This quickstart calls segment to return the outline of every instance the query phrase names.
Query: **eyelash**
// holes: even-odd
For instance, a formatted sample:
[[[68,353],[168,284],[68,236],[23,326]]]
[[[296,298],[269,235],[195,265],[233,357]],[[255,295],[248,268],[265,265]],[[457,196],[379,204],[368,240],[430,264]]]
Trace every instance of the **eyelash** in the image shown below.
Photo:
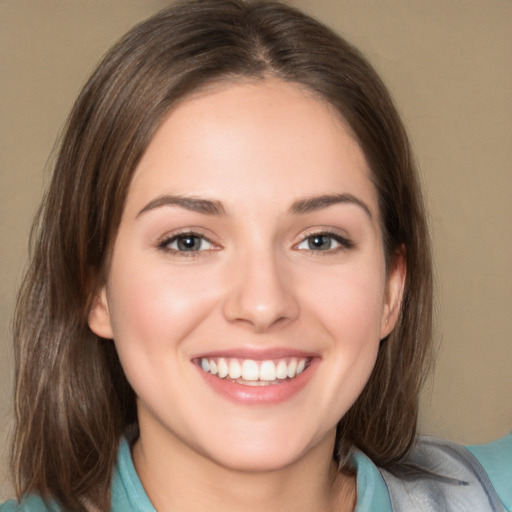
[[[158,249],[163,250],[164,252],[183,257],[194,257],[199,256],[200,253],[211,250],[215,247],[212,241],[205,236],[199,233],[191,231],[185,231],[162,239],[158,244]],[[170,245],[174,243],[187,238],[191,239],[194,238],[199,240],[201,244],[205,242],[209,243],[212,247],[208,249],[186,250],[181,250],[178,248],[171,248]]]
[[[355,247],[354,242],[336,232],[327,230],[322,230],[324,231],[314,232],[309,234],[305,237],[297,244],[294,246],[298,249],[307,251],[311,253],[320,254],[331,254],[340,251],[346,251],[351,249]],[[309,248],[299,249],[299,245],[306,243],[312,239],[321,237],[325,237],[335,242],[340,245],[338,247],[330,248],[324,250],[322,249],[313,249]]]
[[[203,252],[213,250],[214,244],[209,238],[199,233],[192,231],[185,231],[162,239],[158,244],[158,249],[182,257],[197,257]],[[309,234],[293,247],[296,249],[318,254],[331,254],[340,251],[344,251],[352,249],[355,245],[353,241],[333,231],[324,230]],[[171,248],[170,245],[186,238],[192,239],[193,238],[198,239],[201,245],[204,241],[213,247],[206,249],[181,250],[178,248]],[[324,237],[340,245],[338,247],[323,249],[300,248],[299,246],[315,238],[319,238]]]

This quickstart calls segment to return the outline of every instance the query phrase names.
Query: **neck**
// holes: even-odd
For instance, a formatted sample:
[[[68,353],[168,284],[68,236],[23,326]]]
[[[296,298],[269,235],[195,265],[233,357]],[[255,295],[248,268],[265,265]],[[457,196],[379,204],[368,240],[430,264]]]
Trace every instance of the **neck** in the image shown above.
[[[133,448],[134,463],[142,483],[156,510],[163,512],[168,510],[194,512],[229,512],[243,510],[247,512],[281,512],[288,509],[297,512],[341,512],[354,510],[356,498],[355,477],[337,469],[332,457],[335,432],[299,459],[283,468],[267,471],[240,471],[222,466],[180,443],[172,443],[163,450],[161,443],[152,442],[154,436],[141,436]],[[170,454],[167,458],[164,453]]]

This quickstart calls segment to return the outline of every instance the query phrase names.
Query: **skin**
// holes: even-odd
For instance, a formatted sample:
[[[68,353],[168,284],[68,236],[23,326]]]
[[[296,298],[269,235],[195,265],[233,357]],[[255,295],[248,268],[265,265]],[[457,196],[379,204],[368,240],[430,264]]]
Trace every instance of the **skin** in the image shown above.
[[[397,320],[405,272],[400,258],[386,271],[376,192],[366,160],[350,130],[330,106],[299,86],[273,79],[217,85],[188,98],[171,112],[152,140],[135,173],[115,243],[107,283],[98,295],[89,315],[90,328],[101,337],[114,339],[126,375],[136,394],[141,435],[132,448],[135,465],[145,489],[158,510],[216,511],[353,510],[355,503],[355,478],[337,469],[332,459],[336,425],[359,395],[373,370],[380,340],[391,331]],[[304,351],[315,356],[304,387],[280,403],[242,403],[230,400],[207,384],[194,360],[203,353],[246,350],[252,353],[275,349]],[[214,201],[217,212],[205,212],[176,201],[176,197]],[[315,208],[297,208],[298,201],[335,194],[343,195],[344,201],[317,201]],[[183,233],[192,233],[196,251],[182,251]],[[325,233],[319,250],[312,236]]]

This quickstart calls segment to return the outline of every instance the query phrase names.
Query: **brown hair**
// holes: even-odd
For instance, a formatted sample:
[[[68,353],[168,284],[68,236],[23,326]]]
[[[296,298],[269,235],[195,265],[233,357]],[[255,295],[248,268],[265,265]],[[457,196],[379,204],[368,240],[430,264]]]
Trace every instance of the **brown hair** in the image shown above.
[[[232,0],[188,0],[162,12],[131,30],[105,57],[84,88],[71,112],[51,182],[34,225],[31,261],[17,304],[14,330],[16,357],[15,432],[12,457],[18,497],[29,491],[57,499],[66,509],[81,510],[85,499],[102,509],[109,510],[109,488],[120,436],[136,418],[135,397],[121,369],[113,344],[94,336],[86,322],[93,295],[104,282],[112,248],[132,174],[162,119],[176,103],[209,83],[245,77],[258,80],[270,76],[302,84],[335,107],[352,128],[368,160],[379,196],[383,235],[388,265],[399,250],[405,252],[407,275],[401,315],[392,335],[382,341],[375,369],[361,396],[339,423],[336,457],[343,461],[356,445],[383,467],[400,460],[412,445],[416,432],[419,390],[428,364],[431,333],[431,276],[429,243],[422,200],[406,134],[389,95],[378,76],[357,50],[324,26],[291,7],[272,2]]]

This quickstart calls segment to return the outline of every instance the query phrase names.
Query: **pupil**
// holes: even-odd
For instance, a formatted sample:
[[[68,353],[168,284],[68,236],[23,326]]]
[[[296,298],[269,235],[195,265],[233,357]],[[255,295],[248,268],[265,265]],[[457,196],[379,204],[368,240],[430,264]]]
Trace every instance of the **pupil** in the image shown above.
[[[192,236],[184,236],[179,239],[177,244],[179,249],[183,251],[187,251],[198,250],[200,245],[200,240],[198,237]]]
[[[310,248],[314,250],[325,249],[329,249],[331,245],[331,241],[330,237],[323,235],[319,235],[317,236],[311,237],[309,242]]]

